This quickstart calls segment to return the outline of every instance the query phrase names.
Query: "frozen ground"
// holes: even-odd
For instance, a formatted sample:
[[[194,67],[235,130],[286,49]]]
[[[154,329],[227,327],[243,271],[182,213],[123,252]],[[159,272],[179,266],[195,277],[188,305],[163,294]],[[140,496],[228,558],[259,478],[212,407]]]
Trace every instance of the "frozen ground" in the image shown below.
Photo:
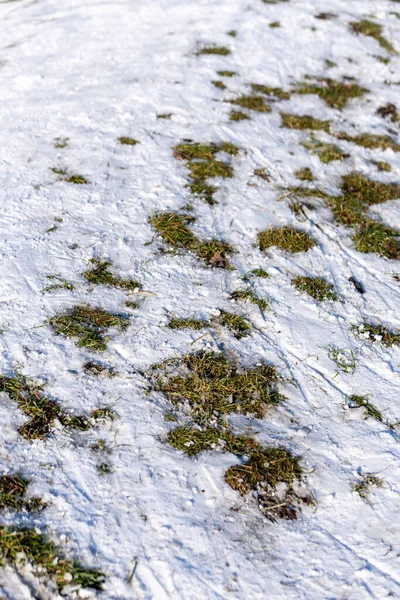
[[[400,348],[358,338],[350,328],[365,321],[381,323],[393,331],[399,328],[400,262],[354,249],[350,229],[336,224],[323,201],[299,220],[289,207],[290,199],[277,188],[302,185],[293,174],[298,168],[311,167],[317,188],[338,195],[341,176],[354,170],[380,182],[400,182],[399,155],[392,149],[369,149],[345,141],[340,144],[349,157],[326,164],[299,144],[311,133],[281,127],[280,111],[332,120],[332,131],[388,135],[399,142],[399,124],[375,114],[382,105],[399,102],[400,58],[383,50],[375,39],[349,31],[348,23],[366,18],[382,25],[385,36],[400,53],[400,5],[397,0],[294,0],[273,4],[255,0],[19,0],[0,3],[0,138],[1,372],[9,377],[18,372],[46,385],[46,395],[80,414],[111,404],[118,418],[84,433],[57,426],[45,440],[26,441],[17,431],[27,418],[5,392],[0,395],[1,474],[19,473],[31,481],[28,492],[49,504],[41,514],[2,511],[1,525],[38,527],[79,561],[105,573],[104,591],[71,591],[70,597],[158,600],[355,599],[400,597],[399,443],[395,425],[400,420],[399,397]],[[260,419],[235,415],[228,417],[235,432],[252,434],[266,446],[282,446],[301,458],[305,485],[315,502],[303,508],[297,520],[271,522],[262,515],[252,494],[241,496],[224,482],[224,471],[239,458],[212,450],[191,458],[166,443],[166,435],[177,424],[163,419],[172,406],[164,395],[151,390],[144,372],[153,363],[203,349],[225,351],[245,367],[267,360],[288,380],[279,387],[287,399]],[[271,102],[271,113],[248,112],[252,119],[230,122],[228,100],[248,92],[250,82],[289,90],[306,76],[352,77],[370,92],[349,102],[342,111],[328,106],[318,96],[293,94],[287,101]],[[196,221],[191,227],[201,239],[216,238],[232,244],[237,251],[230,260],[234,270],[212,269],[190,252],[162,253],[163,244],[147,221],[158,210],[178,210],[190,202]],[[213,207],[190,194],[186,164],[175,159],[172,150],[184,137],[199,142],[231,142],[241,149],[231,160],[234,178],[219,179]],[[53,332],[47,321],[58,312],[81,303],[131,315],[128,329],[114,332],[105,352],[98,355]],[[61,597],[23,561],[0,570],[0,596],[10,600]],[[209,318],[219,308],[243,315],[253,327],[252,335],[238,340],[224,330],[173,331],[166,326],[172,316]],[[291,254],[277,248],[257,249],[257,232],[268,227],[290,225],[308,232],[317,244],[307,252]],[[124,306],[134,295],[118,288],[92,285],[82,277],[91,257],[109,260],[115,273],[141,282],[139,309]],[[321,275],[334,285],[339,300],[320,302],[296,291],[290,280],[297,275]],[[261,298],[269,298],[270,310],[263,312],[255,304],[231,301],[230,292],[248,286]],[[391,226],[400,229],[399,203],[394,199],[370,210]],[[366,395],[383,416],[383,422],[367,417],[363,408],[347,408],[350,394]],[[99,360],[118,371],[114,378],[92,377],[81,368],[87,360]],[[100,437],[113,448],[107,459],[111,473],[98,474],[99,457],[90,447]],[[383,481],[363,499],[353,488],[369,473]],[[341,349],[357,368],[346,373],[337,366],[328,348]],[[74,284],[75,288],[43,292],[54,273]],[[54,168],[84,176],[89,183],[75,186],[53,172]],[[196,55],[199,48],[214,44],[230,48],[229,55]],[[255,267],[265,269],[271,277],[241,279]],[[119,136],[129,136],[141,142],[133,147],[118,143]],[[393,170],[378,171],[372,160],[386,161]],[[348,279],[352,276],[366,286],[362,296]],[[236,70],[237,77],[220,78],[217,70]],[[265,169],[269,182],[254,175],[254,169]],[[55,138],[69,138],[64,148],[55,148]],[[320,12],[334,13],[335,19],[315,19]],[[227,90],[216,88],[211,81],[224,79]]]

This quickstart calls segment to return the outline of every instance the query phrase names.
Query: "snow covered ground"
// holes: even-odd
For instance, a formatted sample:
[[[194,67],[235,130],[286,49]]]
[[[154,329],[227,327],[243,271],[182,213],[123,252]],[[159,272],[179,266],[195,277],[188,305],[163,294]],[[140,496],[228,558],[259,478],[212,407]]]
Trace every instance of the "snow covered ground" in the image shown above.
[[[368,19],[382,25],[385,38],[400,52],[400,5],[397,0],[294,0],[272,3],[255,0],[12,0],[0,3],[0,236],[1,280],[0,284],[1,372],[8,377],[18,373],[46,385],[45,394],[68,411],[84,414],[110,404],[118,417],[81,433],[57,423],[46,439],[25,440],[17,429],[28,419],[8,394],[0,393],[0,474],[20,474],[30,480],[28,496],[40,496],[48,505],[40,514],[2,510],[0,525],[38,528],[85,566],[101,570],[105,574],[104,590],[60,590],[75,598],[183,600],[332,599],[400,598],[399,442],[398,437],[400,348],[357,336],[352,327],[367,322],[382,324],[393,332],[400,328],[400,262],[354,249],[352,230],[336,223],[323,198],[298,216],[289,208],[294,196],[281,189],[304,184],[293,175],[298,168],[310,167],[315,179],[313,186],[337,197],[342,176],[353,171],[383,183],[400,182],[399,154],[393,149],[371,149],[321,133],[281,127],[280,112],[331,120],[331,132],[383,134],[400,143],[399,124],[375,113],[390,102],[399,108],[400,58],[371,36],[354,34],[348,23]],[[166,396],[152,389],[146,371],[154,363],[200,350],[223,351],[245,367],[268,361],[286,378],[279,388],[286,399],[260,419],[244,415],[228,416],[234,433],[252,435],[266,447],[284,447],[300,458],[304,484],[314,503],[303,506],[297,520],[269,521],[259,509],[253,493],[242,496],[224,481],[224,471],[241,460],[230,453],[207,451],[191,458],[166,443],[166,434],[178,424],[164,419],[172,404]],[[214,238],[232,244],[231,270],[209,267],[192,252],[170,253],[147,220],[157,211],[178,211],[188,204],[196,221],[189,226],[201,240]],[[188,165],[175,159],[172,149],[184,139],[200,142],[228,142],[240,148],[237,156],[229,157],[234,177],[212,179],[218,188],[213,206],[194,196],[188,188]],[[81,303],[130,316],[128,329],[113,332],[106,352],[96,353],[75,344],[76,340],[56,335],[48,322],[53,316]],[[0,569],[0,597],[13,600],[60,598],[60,594],[23,562]],[[293,94],[295,84],[308,77],[351,78],[369,91],[338,110],[315,95]],[[209,319],[219,309],[241,314],[253,328],[251,335],[238,340],[225,329],[173,330],[167,327],[170,317]],[[250,82],[290,91],[290,99],[270,100],[271,112],[245,111],[249,120],[230,121],[231,100],[248,93]],[[291,226],[307,232],[317,243],[307,252],[291,253],[272,247],[260,252],[256,233],[269,227]],[[113,274],[140,282],[142,289],[137,295],[116,287],[92,284],[81,277],[93,258],[111,261]],[[291,281],[295,276],[322,276],[334,285],[339,300],[319,302],[295,289]],[[300,144],[314,134],[336,143],[350,156],[326,164]],[[399,201],[394,199],[371,208],[369,214],[400,231]],[[348,407],[349,395],[365,396],[384,415],[382,421],[367,416],[364,408]],[[271,304],[268,310],[229,297],[236,289],[248,289]],[[113,378],[91,376],[82,369],[85,362],[98,360],[118,373]],[[113,451],[104,458],[111,472],[99,473],[100,456],[90,448],[101,437]],[[363,498],[353,489],[370,473],[382,480]],[[54,274],[75,286],[42,292]],[[201,47],[228,47],[229,54],[198,54]],[[332,360],[337,349],[352,366],[344,371]],[[80,186],[65,180],[78,173],[88,181]],[[255,268],[265,269],[270,278],[248,277]],[[358,293],[349,277],[363,283],[367,293]],[[136,139],[137,145],[120,144],[121,135]],[[392,169],[379,171],[373,161],[384,161]],[[222,69],[237,72],[233,78],[216,75]],[[139,308],[126,307],[125,303],[139,297]],[[265,178],[255,176],[254,169],[265,169]],[[319,13],[332,13],[336,17],[316,18]],[[227,90],[212,84],[222,80]]]

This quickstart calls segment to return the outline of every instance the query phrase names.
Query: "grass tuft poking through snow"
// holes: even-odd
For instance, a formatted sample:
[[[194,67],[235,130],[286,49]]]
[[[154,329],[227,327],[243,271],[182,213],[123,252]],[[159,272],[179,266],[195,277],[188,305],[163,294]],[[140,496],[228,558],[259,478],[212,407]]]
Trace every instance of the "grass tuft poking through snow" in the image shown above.
[[[267,229],[258,233],[259,250],[263,251],[271,247],[276,247],[284,251],[291,253],[306,252],[314,246],[315,244],[314,240],[305,232],[291,227],[277,227]]]
[[[314,299],[319,302],[326,300],[330,300],[333,301],[338,299],[333,285],[321,277],[314,277],[298,276],[291,281],[298,291],[306,293]]]

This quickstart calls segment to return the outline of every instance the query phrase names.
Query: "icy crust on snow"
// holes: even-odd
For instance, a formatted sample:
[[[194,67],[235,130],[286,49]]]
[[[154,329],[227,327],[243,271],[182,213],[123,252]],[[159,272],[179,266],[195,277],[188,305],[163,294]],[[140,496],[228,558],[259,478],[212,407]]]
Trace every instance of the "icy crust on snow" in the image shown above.
[[[393,1],[295,0],[270,4],[255,0],[152,0],[90,1],[18,0],[1,4],[0,137],[1,373],[18,372],[48,384],[46,394],[79,415],[109,403],[119,418],[89,433],[69,432],[59,426],[46,440],[24,441],[16,430],[26,419],[9,397],[1,393],[1,472],[22,472],[32,481],[29,491],[49,504],[39,516],[4,513],[0,523],[41,527],[85,565],[104,571],[106,579],[103,592],[71,592],[71,597],[114,599],[272,599],[379,598],[399,596],[399,447],[396,431],[346,405],[348,394],[367,394],[389,423],[399,422],[399,348],[372,344],[350,329],[366,320],[400,328],[398,262],[355,251],[350,230],[336,225],[329,210],[322,206],[300,223],[276,187],[299,185],[293,171],[310,166],[318,188],[337,195],[342,175],[354,170],[384,182],[399,182],[400,169],[394,150],[370,150],[343,141],[349,160],[324,164],[301,145],[306,132],[281,128],[280,111],[332,120],[332,130],[386,135],[389,124],[375,114],[378,107],[398,101],[399,57],[394,54],[386,65],[375,57],[388,55],[373,38],[350,32],[348,22],[369,18],[380,23],[399,52],[400,6]],[[281,388],[287,400],[261,420],[235,416],[230,419],[236,433],[253,433],[263,445],[283,446],[300,458],[316,506],[304,507],[298,521],[269,523],[249,497],[241,497],[224,482],[223,473],[237,460],[231,455],[208,451],[190,459],[164,442],[172,424],[163,420],[171,405],[164,395],[150,391],[144,373],[150,365],[200,349],[228,350],[245,366],[271,361],[289,381]],[[306,77],[352,77],[370,91],[338,112],[316,96],[296,96],[272,104],[271,113],[250,112],[251,120],[229,122],[230,99],[249,92],[245,84],[258,83],[288,90]],[[106,352],[99,357],[119,374],[111,378],[88,377],[81,368],[95,354],[52,331],[47,322],[53,315],[81,303],[131,315],[126,331],[112,331]],[[232,244],[238,252],[229,258],[234,270],[209,269],[191,253],[159,253],[162,245],[147,220],[155,211],[177,211],[189,202],[194,206],[192,230],[200,239],[216,238]],[[205,142],[231,142],[241,149],[232,162],[234,178],[217,180],[216,205],[210,207],[190,194],[187,166],[174,158],[172,148],[184,138]],[[217,308],[241,313],[252,323],[253,334],[239,341],[227,332],[172,331],[166,327],[171,317],[209,318]],[[110,260],[119,275],[142,283],[139,309],[130,311],[124,304],[132,295],[120,289],[89,285],[81,276],[94,256]],[[289,254],[273,247],[262,253],[256,247],[258,230],[286,224],[308,232],[317,244],[306,253]],[[17,570],[8,566],[0,571],[0,594],[10,600],[59,597],[34,577],[28,565]],[[297,292],[290,281],[297,275],[322,275],[335,285],[339,301],[319,303]],[[230,292],[246,286],[241,277],[261,266],[271,278],[252,278],[251,289],[261,298],[270,299],[270,310],[262,313],[256,305],[232,303]],[[100,477],[90,445],[101,436],[112,446],[111,474]],[[368,472],[384,480],[365,501],[351,489]],[[399,205],[394,200],[373,209],[389,225],[399,227]],[[340,371],[327,347],[354,354],[355,373]],[[75,284],[75,289],[41,293],[53,273]],[[224,92],[211,85],[219,69],[237,71]],[[195,55],[200,47],[214,44],[230,48],[229,56]],[[76,185],[58,179],[52,167],[85,177],[87,185]],[[377,172],[370,159],[388,161],[392,172]],[[360,296],[348,280],[351,276],[364,283],[367,293]],[[118,143],[120,136],[129,136],[140,142],[132,147]],[[256,168],[267,170],[269,183],[253,176]],[[54,138],[69,138],[66,148],[54,148]],[[316,13],[336,13],[337,19],[315,19]],[[328,70],[325,59],[337,64]]]

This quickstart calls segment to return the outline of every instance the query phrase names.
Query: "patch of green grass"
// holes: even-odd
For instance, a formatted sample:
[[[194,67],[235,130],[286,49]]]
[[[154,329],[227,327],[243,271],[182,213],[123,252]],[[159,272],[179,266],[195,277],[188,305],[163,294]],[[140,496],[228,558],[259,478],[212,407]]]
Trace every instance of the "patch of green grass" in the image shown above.
[[[400,231],[394,229],[374,220],[366,220],[358,229],[353,236],[354,245],[357,250],[364,253],[372,252],[389,259],[400,260]]]
[[[281,26],[279,21],[275,21],[270,23],[269,22],[269,27],[272,28],[279,28]]]
[[[309,115],[298,115],[286,113],[281,113],[282,122],[282,126],[287,128],[303,130],[307,129],[316,130],[321,130],[325,131],[329,133],[331,121],[327,120],[323,121],[315,118]]]
[[[217,71],[217,74],[222,77],[233,77],[237,75],[237,72],[228,70],[219,70],[221,71]]]
[[[337,301],[337,295],[334,286],[321,277],[314,277],[298,276],[291,281],[298,291],[306,293],[314,299],[319,302],[326,300]]]
[[[201,329],[208,326],[209,322],[205,320],[186,318],[187,319],[182,318],[180,319],[174,318],[168,323],[168,327],[175,330],[186,329],[200,330]]]
[[[213,55],[226,56],[230,54],[231,53],[230,49],[224,46],[212,45],[208,46],[205,46],[200,49],[196,54],[197,56],[204,55]]]
[[[185,142],[174,147],[174,157],[180,160],[184,160],[187,164],[192,182],[187,186],[193,194],[200,197],[209,204],[216,204],[213,195],[217,190],[214,186],[209,185],[206,180],[212,178],[220,177],[225,178],[233,178],[233,170],[231,165],[216,159],[217,153],[224,153],[235,157],[239,152],[238,147],[231,143],[227,142],[223,142],[219,144],[211,143],[193,143]]]
[[[329,198],[328,194],[321,190],[316,188],[311,188],[296,186],[291,186],[285,189],[291,195],[293,195],[299,198],[310,198],[314,197],[319,198]]]
[[[206,422],[210,419],[235,412],[240,414],[251,415],[262,418],[268,406],[278,404],[282,398],[276,386],[280,379],[276,370],[273,366],[266,364],[259,365],[253,368],[242,368],[231,363],[224,355],[206,351],[202,351],[194,354],[187,354],[180,359],[168,361],[153,367],[151,375],[156,374],[155,389],[166,394],[172,404],[177,405],[189,411],[193,419],[198,422]]]
[[[302,168],[300,168],[295,171],[294,174],[296,178],[302,181],[313,181],[314,177],[310,168],[306,167]]]
[[[60,289],[64,289],[70,291],[74,290],[74,285],[70,282],[69,282],[65,279],[57,275],[47,275],[46,277],[51,280],[55,280],[59,282],[58,283],[52,284],[42,289],[42,293],[53,291]]]
[[[220,315],[216,319],[221,325],[225,327],[232,332],[236,339],[241,339],[245,337],[251,333],[251,328],[247,322],[239,315],[222,310],[220,310]]]
[[[390,164],[384,161],[371,161],[377,168],[379,172],[391,172],[392,169]]]
[[[0,475],[0,510],[9,509],[27,512],[37,511],[43,509],[45,506],[40,498],[35,497],[28,499],[25,498],[25,494],[30,481],[17,475]]]
[[[56,137],[54,140],[54,147],[60,149],[62,149],[68,146],[69,138],[67,137]]]
[[[126,290],[134,291],[139,290],[141,286],[138,282],[128,279],[123,279],[112,274],[109,270],[111,263],[109,262],[93,258],[88,261],[92,264],[91,268],[82,274],[85,279],[91,283],[98,285],[103,285],[117,287]]]
[[[247,114],[242,111],[235,110],[231,110],[229,114],[229,120],[234,121],[236,121],[249,120],[250,118]]]
[[[150,224],[155,228],[160,236],[168,243],[176,248],[181,248],[195,253],[206,262],[210,266],[229,269],[231,268],[225,256],[233,253],[233,249],[231,245],[217,240],[201,241],[191,232],[187,225],[195,221],[194,217],[171,212],[165,212],[152,215],[149,220]]]
[[[374,325],[370,323],[365,322],[360,326],[353,326],[352,329],[355,333],[365,339],[374,343],[378,342],[387,347],[391,347],[394,345],[400,345],[400,332],[395,331],[391,331],[386,327],[382,325]]]
[[[237,35],[237,31],[235,30],[231,30],[227,32],[227,36],[228,35],[232,37],[236,37]]]
[[[23,555],[27,561],[33,565],[39,575],[45,574],[53,579],[60,591],[68,583],[79,588],[92,588],[96,590],[101,590],[104,576],[100,571],[83,567],[79,563],[68,560],[47,536],[38,532],[34,529],[0,526],[0,552],[1,564],[8,564],[15,565]]]
[[[85,177],[81,175],[69,174],[67,170],[58,168],[51,168],[50,170],[55,174],[59,176],[58,179],[61,180],[71,183],[79,185],[84,185],[89,183],[89,182]]]
[[[328,346],[328,355],[330,359],[334,361],[337,366],[342,372],[347,373],[353,374],[356,369],[356,363],[355,356],[353,350],[345,348],[341,349],[337,348],[332,345]]]
[[[262,113],[266,113],[271,111],[271,107],[266,102],[265,96],[257,95],[258,94],[246,95],[245,94],[235,99],[229,100],[227,102],[248,110]]]
[[[337,145],[329,143],[325,143],[314,139],[310,139],[302,144],[306,149],[310,150],[313,154],[318,156],[322,163],[327,164],[333,161],[342,161],[350,156],[350,155],[341,150]]]
[[[368,400],[367,396],[357,395],[354,394],[349,396],[348,401],[354,406],[360,407],[364,408],[364,413],[367,417],[369,416],[373,418],[378,421],[383,422],[383,418],[381,412],[372,405]]]
[[[354,33],[363,35],[371,37],[377,41],[380,45],[384,49],[391,53],[396,53],[396,52],[392,44],[383,36],[382,32],[383,30],[381,25],[377,23],[370,21],[367,19],[363,19],[359,21],[350,22],[349,26]]]
[[[161,113],[156,115],[157,119],[165,119],[169,120],[172,116],[172,113]]]
[[[54,316],[49,321],[56,335],[61,335],[70,338],[78,338],[76,345],[79,347],[85,347],[94,351],[102,351],[106,350],[108,338],[104,335],[109,328],[117,328],[123,331],[128,327],[128,317],[118,314],[113,314],[98,308],[92,308],[88,306],[76,306],[63,313]]]
[[[223,81],[218,80],[214,80],[211,82],[214,86],[215,87],[219,89],[224,90],[226,89],[226,86]]]
[[[368,208],[373,205],[400,198],[400,185],[389,183],[389,184],[371,180],[356,172],[352,172],[342,177],[341,190],[343,195],[336,197],[330,197],[329,203],[336,221],[356,230],[353,237],[356,249],[361,252],[373,252],[390,259],[400,259],[400,243],[398,231],[368,217],[367,212]]]
[[[40,439],[44,439],[50,432],[55,420],[58,420],[63,426],[83,430],[89,429],[90,425],[88,418],[84,416],[71,417],[54,401],[47,398],[42,394],[43,386],[29,380],[21,375],[17,374],[12,377],[0,375],[0,392],[7,393],[11,400],[15,402],[25,415],[29,417],[29,421],[20,427],[18,431],[26,440]]]
[[[312,248],[315,244],[314,240],[305,232],[291,227],[273,227],[259,232],[258,235],[259,249],[263,251],[270,247],[276,247],[289,253],[305,252]]]
[[[133,146],[139,143],[138,141],[130,137],[124,136],[118,138],[118,142],[123,145],[126,145]]]
[[[270,276],[264,269],[260,268],[256,268],[251,271],[252,274],[258,277],[265,278],[269,278]]]
[[[317,78],[315,83],[303,82],[305,83],[298,84],[294,91],[299,94],[312,94],[317,95],[332,108],[343,109],[350,100],[361,97],[370,90],[365,89],[353,82],[349,83],[338,81],[328,78]]]
[[[400,152],[400,144],[396,143],[389,135],[381,135],[365,133],[354,136],[350,136],[344,132],[342,132],[336,136],[346,141],[351,142],[359,146],[369,149],[380,149],[382,150],[391,149],[395,152]]]
[[[269,306],[268,300],[258,298],[252,290],[246,289],[248,290],[236,290],[232,292],[230,296],[232,300],[239,301],[248,301],[258,306],[262,311],[266,310]]]
[[[383,483],[381,479],[376,476],[372,474],[367,474],[362,476],[361,481],[353,486],[353,491],[359,494],[362,499],[366,500],[370,491],[371,487],[375,486],[376,487],[381,487]]]

